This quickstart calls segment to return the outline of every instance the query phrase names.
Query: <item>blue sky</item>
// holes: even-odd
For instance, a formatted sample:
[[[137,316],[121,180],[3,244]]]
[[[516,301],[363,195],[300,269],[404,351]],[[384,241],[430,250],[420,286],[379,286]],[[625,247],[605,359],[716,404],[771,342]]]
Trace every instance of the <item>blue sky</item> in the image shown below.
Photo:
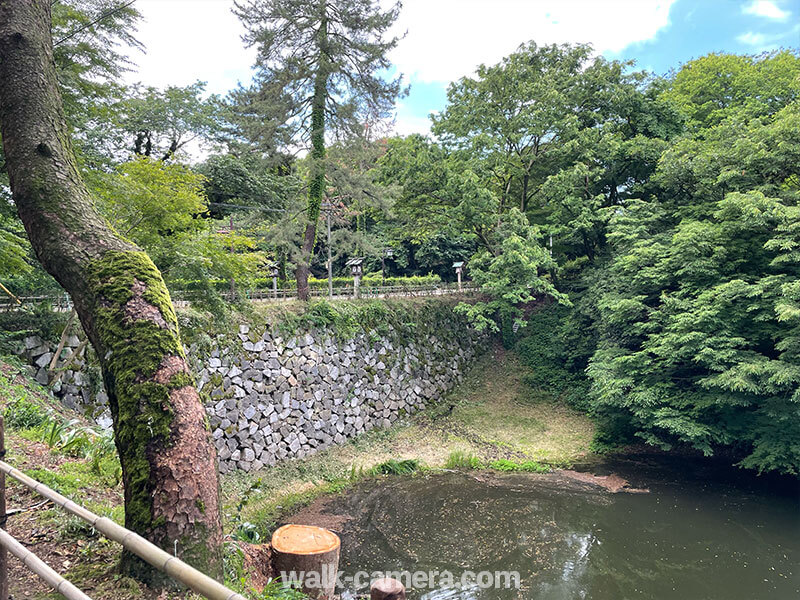
[[[711,52],[725,52],[749,54],[785,47],[800,48],[800,0],[761,2],[730,0],[678,0],[671,6],[669,15],[670,23],[649,40],[632,44],[617,53],[605,53],[610,58],[637,60],[637,67],[664,74],[671,68]]]
[[[586,40],[575,31],[571,23],[562,22],[563,31],[545,32],[544,42],[593,42],[607,59],[636,60],[636,69],[644,69],[665,75],[670,69],[711,52],[723,52],[752,54],[784,47],[800,48],[800,0],[677,0],[669,4],[666,20],[650,25],[649,30],[652,34],[642,39],[625,44],[622,48],[603,48],[609,42],[603,38]],[[442,109],[446,104],[446,81],[427,81],[425,77],[411,76],[411,94],[401,102],[398,113],[398,128],[402,131],[425,131],[428,113]],[[652,19],[657,19],[655,6],[651,9]],[[638,24],[627,22],[635,28]]]
[[[396,31],[408,33],[390,57],[396,68],[411,84],[411,94],[397,104],[396,133],[428,132],[429,113],[441,110],[446,104],[446,86],[452,81],[472,73],[479,63],[493,64],[530,39],[540,44],[589,42],[607,58],[636,60],[638,67],[662,74],[687,61],[711,52],[756,53],[781,47],[800,48],[800,0],[404,0]],[[187,85],[199,79],[208,82],[208,91],[224,94],[240,81],[249,81],[256,52],[241,45],[242,26],[231,12],[232,0],[137,0],[136,5],[145,17],[138,35],[148,52],[131,56],[140,68],[127,79],[157,86]],[[387,5],[393,0],[378,0]]]

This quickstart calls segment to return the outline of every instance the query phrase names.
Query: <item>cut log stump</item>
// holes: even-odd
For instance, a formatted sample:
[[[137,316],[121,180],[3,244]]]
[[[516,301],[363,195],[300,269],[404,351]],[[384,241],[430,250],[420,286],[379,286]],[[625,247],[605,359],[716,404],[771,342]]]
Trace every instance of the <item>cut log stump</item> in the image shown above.
[[[321,600],[331,600],[334,594],[340,553],[340,538],[329,530],[320,527],[292,524],[287,524],[275,531],[272,537],[272,553],[273,573],[285,582],[292,580],[300,582],[302,591],[311,598]]]
[[[370,589],[370,600],[406,600],[405,589],[401,582],[392,578],[381,578],[372,582]]]

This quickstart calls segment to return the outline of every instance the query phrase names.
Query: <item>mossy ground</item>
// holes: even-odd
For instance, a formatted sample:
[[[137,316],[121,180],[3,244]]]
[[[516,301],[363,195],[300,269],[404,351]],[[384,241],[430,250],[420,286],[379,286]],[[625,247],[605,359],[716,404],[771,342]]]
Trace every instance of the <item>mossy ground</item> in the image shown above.
[[[414,416],[388,430],[374,430],[347,443],[304,460],[291,461],[258,473],[239,472],[223,477],[222,484],[225,528],[230,535],[248,531],[265,542],[277,521],[322,494],[339,493],[357,481],[371,476],[370,468],[390,460],[414,459],[426,470],[457,466],[529,470],[542,463],[560,467],[583,459],[588,452],[594,429],[586,416],[560,405],[559,401],[529,388],[524,382],[526,371],[516,356],[497,347],[480,358],[467,375],[463,384],[439,405]],[[74,518],[45,505],[10,518],[11,533],[30,543],[28,547],[94,597],[115,600],[159,597],[133,580],[118,575],[119,546],[98,536]],[[8,461],[99,513],[122,522],[122,487],[114,478],[112,466],[106,465],[99,473],[84,459],[67,456],[38,441],[42,432],[35,428],[7,432]],[[19,369],[5,364],[0,371],[1,407],[21,396],[45,406],[54,406],[40,388],[19,375]],[[52,597],[44,585],[29,576],[17,564],[17,581],[12,575],[12,590],[17,598],[43,599]],[[33,507],[41,500],[20,486],[9,485],[10,507]],[[462,457],[455,465],[453,457]]]

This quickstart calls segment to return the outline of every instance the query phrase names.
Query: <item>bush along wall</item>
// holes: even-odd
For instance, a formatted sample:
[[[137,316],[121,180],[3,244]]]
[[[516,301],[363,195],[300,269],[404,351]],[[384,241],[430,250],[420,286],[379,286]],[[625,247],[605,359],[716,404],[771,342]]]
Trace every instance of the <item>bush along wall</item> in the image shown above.
[[[360,282],[363,287],[369,287],[388,286],[402,288],[413,288],[421,286],[429,286],[442,283],[441,278],[435,274],[430,274],[422,276],[384,277],[379,273],[365,275]],[[230,280],[214,279],[201,282],[193,280],[176,279],[169,282],[169,286],[172,291],[191,291],[205,288],[209,286],[219,291],[228,291],[230,287]],[[241,287],[246,290],[272,290],[273,282],[272,278],[254,278]],[[334,288],[353,287],[353,276],[338,276],[332,278],[332,284]],[[323,290],[328,288],[328,279],[310,277],[308,282],[310,289]],[[278,280],[278,286],[280,290],[296,289],[296,280]]]
[[[465,318],[453,312],[454,303],[441,298],[391,301],[313,302],[298,313],[265,309],[232,327],[231,332],[200,336],[186,330],[186,338],[199,340],[188,345],[187,353],[195,369],[219,456],[220,471],[255,470],[292,458],[301,458],[375,428],[387,428],[405,415],[412,414],[441,399],[461,378],[470,363],[488,343],[486,335],[470,328]],[[105,409],[102,388],[76,369],[69,372],[68,383],[55,390],[65,403],[92,416],[101,415]],[[41,364],[50,351],[47,342],[31,340],[25,357]]]

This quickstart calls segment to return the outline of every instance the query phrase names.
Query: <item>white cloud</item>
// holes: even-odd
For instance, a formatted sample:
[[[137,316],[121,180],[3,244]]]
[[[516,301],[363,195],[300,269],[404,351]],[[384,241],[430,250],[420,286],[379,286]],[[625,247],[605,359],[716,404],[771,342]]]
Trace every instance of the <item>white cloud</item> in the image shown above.
[[[765,35],[760,33],[750,32],[738,35],[736,39],[740,42],[752,46],[762,46],[767,41]]]
[[[240,38],[243,29],[237,17],[231,12],[232,0],[138,0],[135,5],[143,15],[144,21],[140,24],[137,38],[146,46],[146,54],[132,53],[131,57],[138,66],[136,71],[127,75],[126,79],[131,82],[140,81],[146,84],[161,87],[169,85],[187,85],[199,79],[208,82],[208,91],[223,94],[234,87],[239,80],[248,81],[251,76],[251,67],[255,59],[255,50],[245,48]]]
[[[669,23],[669,10],[675,0],[405,0],[397,26],[398,31],[409,31],[392,56],[397,68],[408,78],[415,74],[418,81],[446,83],[473,72],[479,63],[493,64],[530,39],[538,43],[591,42],[597,52],[618,52],[630,44],[650,39]],[[234,87],[237,81],[250,79],[255,50],[245,48],[240,38],[243,28],[231,10],[233,0],[138,0],[136,5],[144,17],[138,36],[148,49],[145,55],[135,53],[132,57],[139,68],[126,79],[157,86],[188,84],[198,79],[208,81],[210,91],[222,93]],[[390,5],[394,0],[380,0]]]
[[[406,113],[405,115],[399,110],[395,122],[392,128],[393,133],[397,135],[405,136],[416,133],[426,135],[430,133],[431,121],[426,117],[421,117]]]
[[[539,44],[591,42],[598,53],[616,53],[631,44],[651,39],[669,23],[669,11],[675,0],[405,0],[396,30],[409,32],[391,57],[397,69],[409,80],[446,84],[473,71],[480,63],[493,64],[525,42],[533,40]],[[137,0],[136,5],[144,17],[137,36],[146,46],[146,54],[133,53],[131,57],[139,68],[125,77],[130,82],[140,81],[152,86],[186,85],[198,80],[208,81],[208,92],[224,94],[240,81],[250,81],[255,49],[246,49],[240,37],[244,30],[231,10],[233,0]],[[429,131],[429,120],[399,105],[395,130],[404,134]],[[394,0],[379,0],[386,5]]]
[[[791,13],[780,8],[774,1],[768,0],[754,0],[749,4],[742,7],[742,12],[746,14],[750,14],[774,20],[784,20],[788,18]]]
[[[408,77],[415,76],[418,81],[446,83],[472,73],[479,64],[493,64],[516,49],[520,44],[533,40],[538,44],[591,42],[598,53],[618,52],[633,43],[649,40],[669,24],[669,10],[675,0],[404,0],[397,30],[409,32],[392,55],[393,63]]]
[[[736,39],[741,43],[748,45],[755,51],[769,51],[777,49],[785,44],[787,38],[797,39],[798,34],[800,34],[800,23],[787,32],[783,32],[772,34],[766,34],[757,32],[749,31],[739,35]]]

